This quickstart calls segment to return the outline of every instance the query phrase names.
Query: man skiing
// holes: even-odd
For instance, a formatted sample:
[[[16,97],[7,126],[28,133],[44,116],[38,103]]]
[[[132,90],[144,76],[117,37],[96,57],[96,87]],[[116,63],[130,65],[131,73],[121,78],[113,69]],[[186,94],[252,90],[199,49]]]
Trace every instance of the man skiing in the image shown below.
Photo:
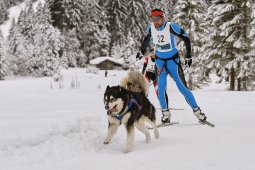
[[[207,118],[198,105],[191,91],[187,87],[183,72],[180,61],[180,59],[177,48],[177,37],[182,39],[185,43],[187,53],[185,59],[185,65],[191,66],[192,62],[191,53],[191,47],[190,40],[186,32],[177,24],[165,21],[164,16],[164,12],[160,9],[151,10],[150,19],[152,23],[149,28],[143,42],[141,47],[140,52],[137,53],[136,58],[141,59],[145,53],[146,49],[149,44],[151,37],[154,45],[155,55],[155,61],[158,68],[159,77],[158,80],[158,96],[160,103],[162,111],[162,116],[161,121],[164,125],[164,123],[170,123],[171,118],[171,114],[168,107],[166,103],[165,94],[167,82],[167,76],[168,74],[172,77],[175,82],[177,86],[179,91],[183,94],[187,102],[193,110],[194,115],[202,122],[206,122],[206,118]]]
[[[155,63],[155,54],[153,53],[154,54],[150,54],[150,55],[145,57],[144,66],[143,64],[142,74],[144,74],[145,79],[148,80],[149,84],[151,81],[154,86],[155,92],[158,97],[158,71],[157,67]],[[168,97],[166,91],[165,93],[165,98],[167,107],[168,109]],[[153,50],[154,52],[154,49]]]

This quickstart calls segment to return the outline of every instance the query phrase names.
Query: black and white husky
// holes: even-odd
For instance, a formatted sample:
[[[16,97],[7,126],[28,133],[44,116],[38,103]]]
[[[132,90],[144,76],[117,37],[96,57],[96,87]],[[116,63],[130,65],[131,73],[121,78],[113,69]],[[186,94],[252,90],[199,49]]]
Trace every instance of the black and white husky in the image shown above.
[[[159,138],[159,134],[158,130],[156,126],[156,121],[155,108],[148,99],[144,93],[145,89],[141,89],[141,92],[136,92],[129,90],[125,88],[125,84],[122,84],[122,86],[111,86],[113,87],[107,86],[104,95],[104,100],[105,108],[107,111],[109,125],[107,134],[103,144],[108,144],[111,140],[120,125],[122,124],[126,127],[127,133],[127,145],[125,149],[124,148],[124,153],[127,153],[131,151],[133,147],[134,137],[134,126],[143,133],[145,134],[147,144],[151,139],[150,134],[145,125],[145,121],[149,123],[153,128],[155,138],[157,139]],[[137,72],[131,75],[141,74]],[[139,87],[145,87],[141,83]],[[124,81],[127,82],[129,81]]]

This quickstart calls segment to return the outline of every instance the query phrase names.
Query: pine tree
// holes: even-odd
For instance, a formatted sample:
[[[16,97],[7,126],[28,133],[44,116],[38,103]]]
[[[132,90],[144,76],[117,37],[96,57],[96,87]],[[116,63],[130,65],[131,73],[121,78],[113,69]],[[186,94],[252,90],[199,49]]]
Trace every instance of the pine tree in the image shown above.
[[[243,89],[252,90],[255,88],[255,69],[248,69],[251,68],[255,68],[255,1],[253,0],[249,1],[248,1],[246,5],[252,9],[250,17],[251,17],[250,27],[250,31],[248,33],[248,37],[250,41],[249,45],[250,43],[249,51],[246,55],[247,59],[244,63],[243,66],[244,68],[241,70],[247,70],[244,72],[242,72],[245,77],[244,79],[243,77]]]
[[[87,1],[85,6],[84,13],[84,21],[81,27],[82,27],[82,33],[83,31],[82,38],[82,44],[85,54],[88,58],[87,63],[92,59],[96,57],[102,56],[106,56],[110,53],[106,50],[109,50],[109,45],[110,35],[108,31],[105,26],[105,20],[102,18],[105,18],[105,14],[104,12],[98,4],[98,0],[93,0],[95,1]]]
[[[90,21],[86,27],[85,41],[85,45],[84,47],[85,49],[85,53],[88,58],[87,62],[91,61],[90,60],[100,56],[100,51],[99,53],[100,48],[99,39],[100,31],[97,24],[95,22],[91,21]]]
[[[67,66],[67,60],[65,57],[61,57],[59,54],[60,49],[64,47],[63,39],[59,30],[51,25],[51,17],[49,8],[49,4],[46,2],[43,7],[42,5],[38,6],[38,10],[35,14],[34,27],[35,36],[34,37],[34,50],[33,57],[30,58],[29,63],[29,68],[32,74],[36,76],[51,76],[58,73],[60,69],[68,67]]]
[[[5,58],[4,46],[3,42],[3,38],[1,30],[0,31],[0,80],[4,80],[7,75],[7,62]]]
[[[197,57],[204,52],[200,49],[204,43],[204,41],[206,33],[206,28],[202,25],[204,20],[206,11],[205,12],[206,6],[205,1],[201,0],[193,0],[189,1],[183,0],[179,0],[176,4],[175,10],[174,21],[183,27],[188,34],[192,45],[192,49],[193,63],[191,68],[186,68],[185,70],[185,74],[189,88],[193,90],[193,89],[200,88],[205,85],[209,82],[209,78],[207,72],[207,70],[204,59],[201,57]],[[184,43],[180,44],[179,48],[181,48],[182,53],[184,56],[184,48],[183,44]]]
[[[73,30],[69,30],[64,36],[64,40],[65,44],[63,50],[64,48],[63,57],[66,57],[68,60],[68,66],[70,67],[74,67],[78,65],[80,66],[84,66],[85,63],[85,56],[83,52],[80,48],[80,43],[76,36],[76,29],[71,29]],[[84,63],[82,63],[83,61]]]
[[[28,59],[31,53],[31,49],[34,49],[32,48],[28,48],[28,43],[26,38],[21,32],[21,28],[16,24],[14,19],[13,18],[11,28],[9,32],[9,35],[7,39],[7,43],[8,47],[7,52],[7,56],[9,64],[9,69],[11,74],[18,75],[27,75],[28,73],[27,65]]]
[[[252,84],[251,81],[254,81],[252,72],[250,68],[253,62],[249,55],[252,48],[251,46],[251,40],[247,38],[249,33],[251,22],[251,18],[252,8],[250,4],[255,3],[249,0],[243,1],[237,0],[231,1],[227,1],[223,2],[218,0],[214,0],[212,6],[210,10],[213,11],[213,19],[212,23],[214,30],[210,38],[211,43],[207,45],[208,61],[209,59],[211,67],[215,69],[220,77],[219,82],[226,81],[230,82],[230,90],[247,90],[247,85]]]
[[[47,3],[49,4],[50,12],[52,20],[52,24],[55,28],[56,26],[62,33],[64,26],[64,17],[63,17],[65,13],[65,10],[63,6],[63,0],[48,0]]]
[[[26,36],[31,42],[33,35],[34,37],[34,33],[32,32],[33,28],[33,17],[35,13],[34,9],[33,8],[33,4],[31,0],[30,0],[27,5],[28,5],[28,8],[26,8],[26,15],[25,15],[26,17],[23,22],[24,22],[23,30],[21,31],[25,37]]]
[[[117,45],[113,47],[112,50],[112,57],[116,59],[120,58],[122,55],[122,49],[120,45]]]
[[[21,34],[22,32],[22,35],[25,30],[26,11],[25,9],[21,9],[21,11],[18,17],[17,23],[17,27],[19,27],[20,31]]]
[[[148,1],[150,4],[150,8],[153,9],[157,9],[155,8],[163,10],[165,14],[165,18],[167,21],[171,21],[174,15],[174,12],[175,6],[178,1],[176,0],[151,0],[153,1]]]
[[[110,37],[110,34],[104,25],[102,25],[101,28],[99,40],[100,48],[100,56],[108,56]]]
[[[8,11],[6,6],[3,0],[0,0],[0,25],[6,20],[8,19]]]
[[[105,6],[106,16],[105,20],[107,20],[106,27],[107,25],[107,29],[111,35],[110,38],[111,40],[109,46],[109,55],[111,56],[113,55],[112,52],[113,47],[118,45],[121,46],[125,44],[125,35],[126,29],[125,31],[126,26],[125,22],[126,22],[128,18],[127,13],[127,8],[128,0],[107,0],[104,5]]]
[[[205,65],[207,66],[207,72],[212,72],[215,70],[218,75],[218,73],[219,71],[222,64],[223,64],[224,60],[220,60],[218,59],[222,58],[222,54],[225,54],[225,48],[221,48],[221,44],[222,45],[220,42],[224,39],[218,34],[220,34],[220,30],[217,24],[218,22],[213,23],[214,20],[219,18],[214,18],[215,12],[222,4],[222,1],[221,1],[216,2],[215,0],[214,5],[213,5],[208,8],[208,11],[206,15],[204,25],[207,26],[209,32],[205,38],[204,40],[205,42],[201,49],[204,52],[199,55],[199,58],[203,58],[203,61],[205,61]]]
[[[132,53],[137,52],[139,47],[142,40],[143,37],[144,39],[145,28],[148,23],[148,19],[150,11],[149,8],[149,4],[143,1],[137,0],[130,0],[127,5],[127,18],[125,28],[125,33],[124,33],[126,37],[128,36],[132,36],[132,41],[133,39],[135,44],[134,44],[131,49]],[[126,44],[130,43],[127,37],[125,40],[124,38],[125,44]]]
[[[19,4],[25,0],[3,0],[3,2],[4,2],[7,9],[18,4]]]
[[[64,26],[66,29],[70,29],[74,28],[79,29],[79,26],[82,20],[83,15],[83,10],[85,3],[84,5],[84,0],[77,0],[73,1],[67,0],[62,0],[62,7],[64,10],[64,15],[62,16],[64,20]]]
[[[123,55],[124,62],[123,67],[124,69],[128,69],[132,67],[135,67],[135,61],[136,63],[135,57],[133,52],[135,47],[135,42],[131,34],[133,33],[130,32],[127,37],[127,43],[124,47],[121,52]]]

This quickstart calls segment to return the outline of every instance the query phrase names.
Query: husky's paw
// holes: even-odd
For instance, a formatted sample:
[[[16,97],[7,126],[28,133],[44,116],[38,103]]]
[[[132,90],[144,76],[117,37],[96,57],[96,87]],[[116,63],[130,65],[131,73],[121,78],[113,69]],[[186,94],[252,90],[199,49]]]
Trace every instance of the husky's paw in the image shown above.
[[[112,140],[107,138],[106,138],[103,143],[103,144],[107,144]]]
[[[123,151],[124,154],[126,154],[130,152],[131,152],[132,149],[128,148],[125,148]]]
[[[154,133],[155,139],[159,139],[159,133],[157,129]]]
[[[149,143],[151,140],[150,134],[147,134],[146,137],[146,143]]]

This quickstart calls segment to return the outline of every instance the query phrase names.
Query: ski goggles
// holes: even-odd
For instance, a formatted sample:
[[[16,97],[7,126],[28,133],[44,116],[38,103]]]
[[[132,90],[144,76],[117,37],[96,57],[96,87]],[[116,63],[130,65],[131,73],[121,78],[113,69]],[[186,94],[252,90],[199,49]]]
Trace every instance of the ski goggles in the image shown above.
[[[154,16],[150,17],[151,22],[155,22],[160,20],[163,16],[162,15],[160,16]]]

